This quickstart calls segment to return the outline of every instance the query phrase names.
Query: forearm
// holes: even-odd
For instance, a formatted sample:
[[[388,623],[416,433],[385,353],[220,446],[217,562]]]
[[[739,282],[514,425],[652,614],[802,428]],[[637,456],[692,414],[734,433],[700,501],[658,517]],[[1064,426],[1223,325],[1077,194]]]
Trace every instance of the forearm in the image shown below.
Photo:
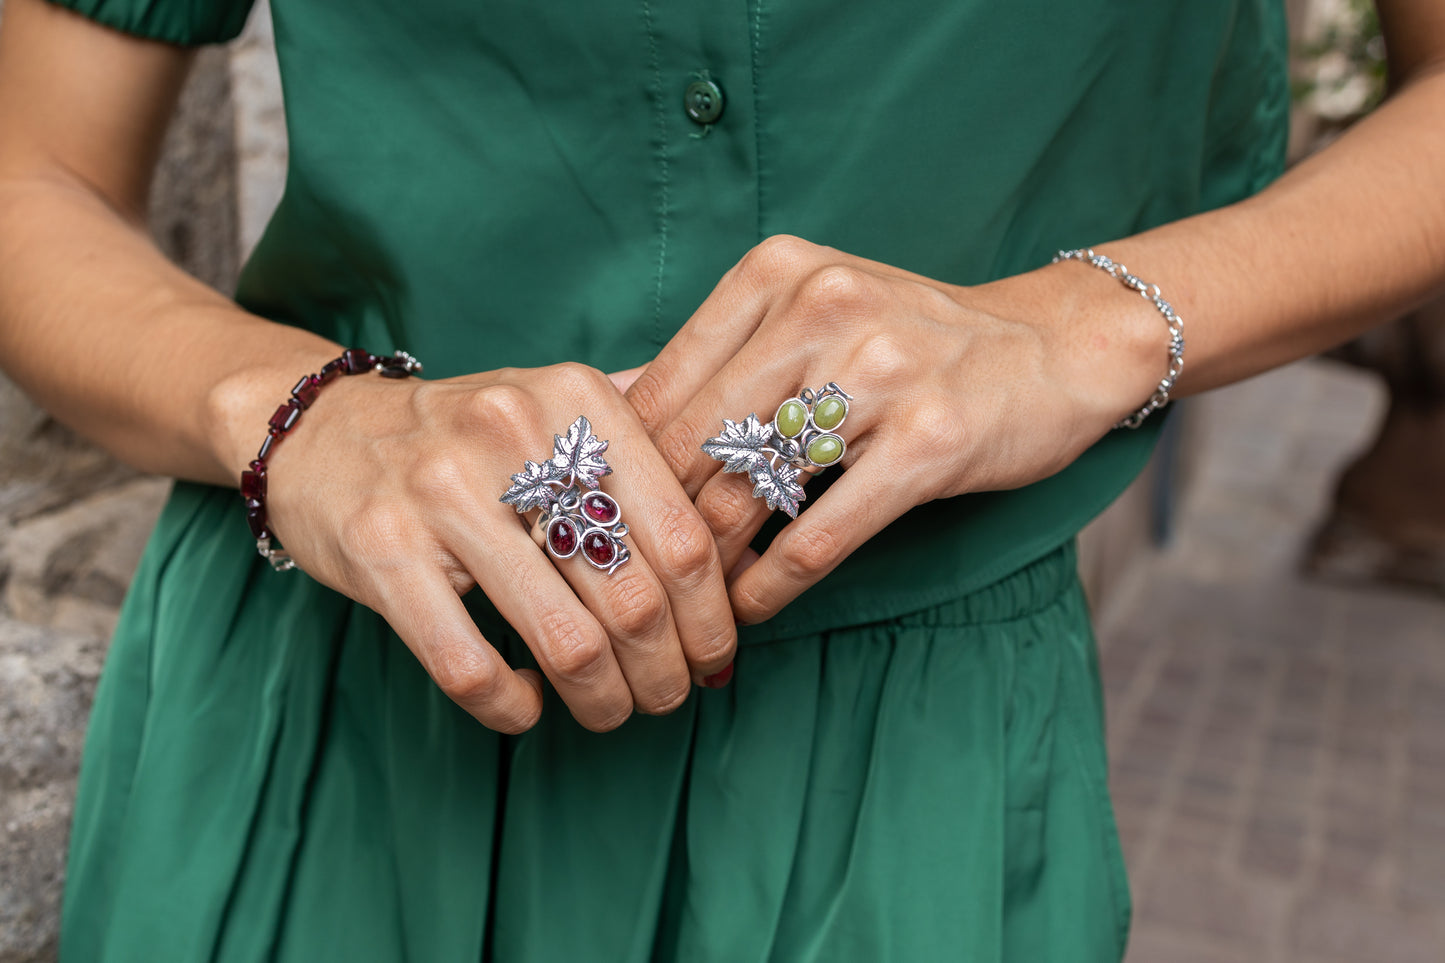
[[[54,415],[144,470],[233,485],[260,438],[267,417],[298,376],[334,354],[334,346],[313,335],[255,318],[168,262],[145,233],[144,212],[152,170],[191,57],[181,48],[126,36],[39,0],[7,0],[0,30],[0,366]]]
[[[1445,69],[1423,73],[1325,150],[1298,165],[1267,190],[1250,200],[1097,247],[1147,280],[1158,284],[1186,321],[1187,355],[1178,394],[1192,393],[1229,383],[1338,344],[1371,326],[1401,315],[1445,284]],[[1143,300],[1134,310],[1153,311]]]
[[[135,466],[151,472],[232,485],[264,431],[265,420],[297,378],[336,354],[336,346],[316,335],[256,318],[167,261],[143,231],[63,171],[18,173],[12,168],[0,174],[0,356],[9,375],[55,416]]]

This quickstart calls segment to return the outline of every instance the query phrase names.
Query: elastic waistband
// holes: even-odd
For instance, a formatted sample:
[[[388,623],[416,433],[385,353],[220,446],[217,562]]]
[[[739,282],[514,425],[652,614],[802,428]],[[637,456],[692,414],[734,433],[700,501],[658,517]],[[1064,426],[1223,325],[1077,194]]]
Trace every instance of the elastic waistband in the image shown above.
[[[867,612],[871,607],[877,615],[821,625],[804,630],[766,622],[759,625],[742,627],[739,631],[739,646],[777,643],[807,637],[835,629],[865,625],[909,627],[966,626],[1005,622],[1028,617],[1046,609],[1077,584],[1076,547],[1073,539],[1068,539],[1053,550],[998,580],[975,590],[954,597],[930,598],[905,608],[896,592],[882,591],[876,600],[854,599],[854,611]]]
[[[906,613],[893,620],[897,625],[920,627],[971,625],[1011,621],[1031,616],[1046,609],[1077,584],[1077,564],[1075,543],[1070,539],[1055,550],[1009,575],[972,593],[913,612]]]

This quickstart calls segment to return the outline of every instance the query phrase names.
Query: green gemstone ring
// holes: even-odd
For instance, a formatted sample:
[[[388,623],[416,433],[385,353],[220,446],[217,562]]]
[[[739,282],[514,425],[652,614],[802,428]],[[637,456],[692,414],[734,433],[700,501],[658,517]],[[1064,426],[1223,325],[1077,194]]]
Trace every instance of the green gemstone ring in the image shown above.
[[[797,478],[807,469],[820,470],[839,463],[846,450],[846,443],[836,431],[846,418],[852,397],[831,381],[820,389],[803,388],[797,395],[782,402],[771,422],[763,424],[754,412],[741,422],[724,419],[724,433],[706,441],[701,447],[709,456],[724,462],[724,472],[747,472],[754,484],[754,496],[766,499],[770,509],[782,509],[795,518],[799,503],[805,496]]]

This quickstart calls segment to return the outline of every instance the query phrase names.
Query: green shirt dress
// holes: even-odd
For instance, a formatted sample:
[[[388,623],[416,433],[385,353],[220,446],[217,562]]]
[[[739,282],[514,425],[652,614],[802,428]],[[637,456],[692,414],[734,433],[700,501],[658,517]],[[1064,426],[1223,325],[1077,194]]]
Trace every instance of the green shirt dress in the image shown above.
[[[180,483],[159,522],[126,603],[92,714],[72,835],[61,949],[64,961],[594,961],[1094,963],[1122,958],[1130,906],[1108,799],[1095,649],[1074,570],[1073,535],[1137,473],[1152,445],[1158,418],[1139,431],[1114,431],[1063,473],[1023,490],[938,501],[904,516],[769,623],[744,629],[731,686],[697,693],[673,716],[635,718],[610,735],[584,732],[554,696],[533,732],[505,738],[483,728],[440,693],[379,616],[297,573],[275,574],[256,556],[235,491]],[[1060,248],[1098,243],[1252,194],[1281,170],[1288,105],[1284,20],[1279,0],[919,0],[893,5],[861,0],[561,0],[272,0],[291,151],[285,195],[236,292],[248,310],[377,352],[410,349],[433,377],[575,359],[612,371],[648,361],[746,250],[784,232],[951,282],[976,283],[1036,267]],[[57,0],[118,30],[185,45],[224,41],[241,29],[250,0]],[[519,664],[527,650],[478,592],[467,600],[483,631]]]

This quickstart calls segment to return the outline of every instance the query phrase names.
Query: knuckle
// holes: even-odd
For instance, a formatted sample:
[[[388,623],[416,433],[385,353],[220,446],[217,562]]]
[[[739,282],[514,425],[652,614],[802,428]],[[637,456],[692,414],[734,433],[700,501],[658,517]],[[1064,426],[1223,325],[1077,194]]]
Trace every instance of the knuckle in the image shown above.
[[[599,626],[590,628],[569,615],[553,613],[543,618],[540,628],[543,637],[541,647],[552,669],[562,679],[573,682],[590,678],[599,671],[609,647],[609,642]]]
[[[365,508],[352,520],[342,527],[337,536],[340,549],[348,561],[365,563],[395,559],[398,545],[406,545],[410,536],[410,521],[406,512],[394,505],[373,505]]]
[[[657,434],[665,425],[668,417],[666,395],[662,378],[649,366],[634,382],[627,392],[627,399],[650,434]]]
[[[846,265],[830,264],[814,271],[805,278],[798,290],[798,304],[803,311],[819,318],[838,316],[852,316],[871,311],[876,302],[874,281],[864,272]]]
[[[695,442],[693,434],[679,426],[676,428],[662,433],[656,440],[655,444],[667,467],[674,476],[685,483],[698,460],[701,447]]]
[[[582,363],[569,361],[552,366],[550,370],[551,375],[563,389],[575,395],[586,396],[595,394],[611,384],[604,373],[598,369]]]
[[[597,732],[609,732],[618,728],[631,717],[634,710],[634,706],[630,698],[620,698],[613,700],[616,704],[605,708],[604,713],[599,718],[584,721],[578,718],[582,725],[590,731]]]
[[[697,510],[711,531],[719,536],[727,536],[744,530],[757,517],[759,503],[743,485],[728,478],[727,483],[711,485],[699,494]]]
[[[496,671],[488,659],[480,652],[468,645],[451,644],[441,647],[432,653],[429,662],[430,673],[437,686],[451,699],[461,705],[469,705],[484,701],[495,692],[498,681]]]
[[[411,468],[414,489],[420,500],[448,504],[456,504],[462,501],[471,484],[470,474],[452,451],[430,451],[417,458]]]
[[[907,374],[912,365],[911,356],[907,346],[895,334],[888,332],[872,332],[858,344],[855,363],[856,370],[867,372],[869,376],[880,382],[894,381]]]
[[[717,565],[717,552],[711,529],[704,524],[694,511],[668,507],[655,512],[658,530],[662,533],[656,549],[655,567],[662,576],[678,581],[692,582],[711,573]]]
[[[666,597],[658,586],[649,579],[638,576],[633,576],[621,580],[612,587],[610,598],[611,616],[609,620],[620,635],[626,638],[641,638],[650,637],[665,628],[670,612]]]
[[[658,695],[645,700],[638,699],[635,706],[636,710],[646,714],[659,716],[671,714],[685,703],[691,692],[691,682],[685,672],[667,689]]]
[[[808,579],[816,577],[831,569],[841,557],[842,544],[834,533],[825,528],[814,526],[804,526],[795,530],[781,534],[775,543],[780,559],[790,574],[801,579]]]
[[[731,623],[721,632],[710,637],[708,641],[690,645],[687,653],[692,665],[720,670],[733,661],[737,649],[735,628]]]
[[[540,719],[540,713],[528,710],[524,711],[518,710],[497,716],[487,723],[488,727],[500,733],[508,735],[519,735],[528,731],[534,727]]]
[[[745,582],[739,581],[732,586],[729,592],[730,601],[734,616],[739,624],[750,625],[764,621],[775,613],[771,606],[763,599]]]
[[[739,264],[740,273],[745,277],[757,280],[771,279],[781,276],[791,276],[802,270],[817,259],[819,247],[796,236],[781,234],[768,237],[751,249]]]
[[[529,392],[518,386],[510,384],[497,384],[479,388],[470,395],[469,415],[472,424],[485,430],[510,429],[515,431],[532,423],[535,417],[535,403]]]
[[[945,403],[923,401],[914,404],[904,427],[904,435],[912,444],[929,451],[951,451],[961,444],[964,432],[955,415]]]

